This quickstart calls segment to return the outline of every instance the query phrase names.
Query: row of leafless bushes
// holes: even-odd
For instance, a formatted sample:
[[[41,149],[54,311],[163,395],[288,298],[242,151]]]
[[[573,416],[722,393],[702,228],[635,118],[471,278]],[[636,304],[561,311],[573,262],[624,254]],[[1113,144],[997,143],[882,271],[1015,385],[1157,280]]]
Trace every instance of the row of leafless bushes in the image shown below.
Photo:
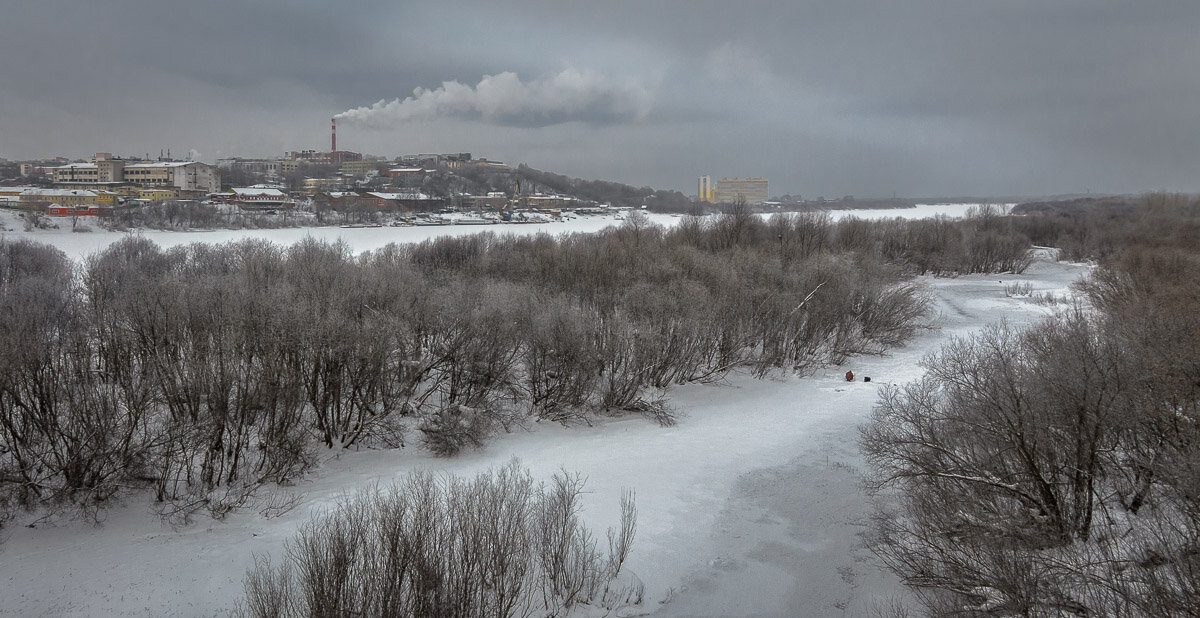
[[[170,512],[202,507],[220,515],[263,481],[286,482],[311,465],[314,442],[331,448],[402,445],[405,429],[416,429],[427,448],[444,456],[483,443],[491,431],[533,418],[565,422],[599,412],[635,412],[669,424],[672,416],[658,392],[674,383],[713,379],[736,367],[761,376],[776,371],[803,371],[856,354],[878,353],[911,337],[928,307],[922,289],[905,281],[909,262],[889,259],[881,247],[904,223],[831,222],[819,215],[781,216],[767,220],[739,211],[714,220],[688,219],[670,231],[632,215],[623,225],[595,235],[506,237],[487,233],[386,248],[356,257],[343,245],[308,240],[286,248],[255,240],[163,250],[145,239],[128,237],[77,266],[53,249],[25,242],[0,242],[0,301],[8,317],[0,328],[0,494],[20,504],[101,503],[125,486],[148,484]],[[989,259],[980,268],[1003,268],[1007,262]]]
[[[1200,254],[1194,238],[1167,233],[1138,238],[1149,230],[1194,229],[1200,220],[1194,199],[1152,195],[1144,204],[1129,234],[1137,243],[1121,247],[1083,287],[1092,307],[1075,309],[1023,332],[1000,325],[953,343],[925,360],[926,377],[885,393],[862,437],[862,445],[874,468],[873,482],[884,500],[874,526],[873,548],[918,594],[932,615],[1113,616],[1200,616],[1200,312]]]
[[[859,222],[860,226],[869,226],[875,228],[870,234],[884,259],[894,263],[899,263],[920,274],[928,273],[940,276],[1002,272],[1020,273],[1028,267],[1032,259],[1030,238],[1016,224],[1017,219],[1005,214],[1000,206],[985,204],[972,208],[962,220],[939,217],[907,221],[896,219],[871,223]]]
[[[690,218],[672,232],[694,245],[714,249],[747,244],[768,247],[785,263],[806,259],[816,254],[849,252],[903,269],[908,273],[946,276],[998,272],[1021,272],[1030,264],[1031,241],[998,206],[985,204],[975,208],[962,220],[943,217],[909,220],[899,218],[871,220],[849,217],[835,221],[824,212],[782,213],[764,219],[737,205],[715,220]]]
[[[581,604],[612,610],[642,602],[642,588],[635,578],[619,577],[635,536],[636,514],[632,493],[622,497],[620,525],[607,531],[607,551],[597,546],[596,536],[580,522],[583,481],[579,476],[560,472],[548,484],[535,484],[527,471],[516,463],[480,474],[472,480],[418,473],[389,488],[373,488],[341,502],[333,512],[313,518],[286,547],[286,556],[276,565],[263,556],[246,575],[246,592],[235,614],[260,618],[290,616],[562,616]]]

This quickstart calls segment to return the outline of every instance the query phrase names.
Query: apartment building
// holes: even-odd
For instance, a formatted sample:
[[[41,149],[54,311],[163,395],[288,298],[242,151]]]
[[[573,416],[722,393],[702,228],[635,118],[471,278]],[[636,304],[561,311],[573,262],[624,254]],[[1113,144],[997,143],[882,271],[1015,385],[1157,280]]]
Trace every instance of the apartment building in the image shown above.
[[[723,178],[717,181],[715,193],[716,201],[720,203],[733,203],[742,200],[748,204],[761,204],[769,200],[768,181],[764,178],[747,178],[743,179],[737,178],[731,179]]]
[[[714,201],[714,191],[711,180],[711,177],[707,175],[703,175],[698,178],[698,201],[703,202],[710,202]]]

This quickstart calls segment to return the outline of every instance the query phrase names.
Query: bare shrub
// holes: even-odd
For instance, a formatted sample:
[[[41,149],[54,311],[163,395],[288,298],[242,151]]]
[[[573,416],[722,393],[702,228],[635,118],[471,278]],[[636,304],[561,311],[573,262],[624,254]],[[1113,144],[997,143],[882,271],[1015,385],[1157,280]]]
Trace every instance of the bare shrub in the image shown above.
[[[599,350],[595,348],[594,324],[596,319],[594,313],[561,297],[549,299],[534,297],[537,306],[530,306],[527,315],[525,342],[521,350],[521,359],[524,370],[523,380],[532,411],[540,418],[563,421],[575,416],[575,411],[587,405],[595,390],[600,368]]]
[[[590,531],[580,525],[579,518],[583,480],[578,474],[561,473],[554,477],[549,488],[540,494],[535,523],[535,562],[538,566],[543,601],[552,615],[567,611],[576,603],[591,598],[600,580],[604,565],[596,550],[594,537]]]
[[[242,616],[310,615],[315,616],[498,616],[561,615],[581,604],[598,604],[612,609],[640,602],[640,583],[617,583],[634,534],[636,512],[629,494],[622,498],[621,532],[614,533],[612,547],[619,555],[602,556],[578,518],[583,484],[579,475],[557,474],[549,485],[535,486],[528,472],[515,461],[502,468],[489,470],[470,480],[418,473],[387,489],[377,487],[342,501],[333,512],[314,518],[286,548],[286,559],[278,566],[260,556],[245,577],[245,595],[235,613]]]
[[[676,411],[670,405],[666,397],[660,394],[659,396],[651,396],[647,398],[639,398],[631,402],[622,409],[626,411],[641,413],[664,427],[674,426],[677,421]]]
[[[1071,304],[1071,297],[1067,294],[1063,294],[1057,295],[1052,292],[1045,292],[1030,295],[1031,300],[1037,304],[1042,305],[1052,306],[1060,304]]]
[[[918,285],[908,284],[888,285],[884,282],[865,289],[858,304],[854,309],[853,315],[861,326],[862,335],[868,344],[858,351],[866,353],[880,353],[889,348],[900,345],[911,338],[918,328],[925,325],[925,318],[929,315],[930,297],[926,289]]]
[[[255,567],[248,572],[244,580],[245,595],[237,601],[233,614],[240,616],[249,616],[267,618],[284,618],[299,615],[294,599],[297,594],[293,587],[293,577],[290,563],[286,561],[277,570],[273,567],[269,556],[255,556]]]
[[[456,454],[464,448],[470,446],[477,448],[482,446],[492,428],[492,420],[487,411],[456,404],[452,404],[436,410],[425,417],[419,427],[422,434],[422,444],[435,455],[448,457]]]
[[[962,611],[1024,615],[1192,615],[1197,609],[1195,541],[1200,537],[1195,424],[1176,422],[1195,415],[1197,387],[1188,380],[1176,380],[1166,365],[1195,364],[1194,337],[1184,325],[1195,318],[1167,319],[1174,312],[1146,316],[1144,306],[1139,320],[1111,322],[1077,309],[1021,333],[1001,326],[953,343],[925,361],[927,376],[903,388],[887,390],[862,434],[862,447],[875,469],[872,482],[883,501],[873,523],[870,544],[883,561],[913,588],[932,615],[960,615]],[[1110,312],[1123,303],[1111,287],[1099,291]]]
[[[630,490],[622,493],[621,502],[621,519],[620,528],[615,530],[611,528],[607,531],[607,536],[609,553],[608,572],[614,577],[619,574],[625,561],[629,556],[636,533],[636,516],[635,493]]]
[[[89,511],[119,491],[127,468],[137,463],[145,444],[136,421],[140,408],[136,402],[131,410],[121,389],[111,388],[101,373],[106,367],[93,360],[98,348],[88,336],[76,289],[74,268],[60,251],[26,241],[12,242],[0,241],[0,312],[5,316],[0,326],[0,475],[0,503],[14,503],[22,506],[75,504]]]
[[[1033,287],[1031,282],[1012,282],[1004,285],[1005,297],[1014,297],[1019,296],[1024,297],[1028,297],[1032,296]]]

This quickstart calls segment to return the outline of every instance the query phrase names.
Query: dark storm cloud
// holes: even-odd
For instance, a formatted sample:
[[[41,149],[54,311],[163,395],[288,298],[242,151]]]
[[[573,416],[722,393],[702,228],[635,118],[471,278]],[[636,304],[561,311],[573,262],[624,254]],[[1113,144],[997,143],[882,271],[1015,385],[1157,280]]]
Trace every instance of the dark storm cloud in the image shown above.
[[[325,145],[328,117],[349,109],[365,118],[340,130],[339,144],[386,155],[415,151],[467,151],[568,173],[694,191],[695,176],[768,176],[774,193],[882,195],[993,194],[1200,189],[1200,123],[1194,110],[1200,98],[1200,2],[1023,1],[665,2],[475,4],[280,1],[183,3],[111,2],[24,2],[6,10],[0,29],[0,157],[152,150],[164,144],[207,154],[269,155]]]

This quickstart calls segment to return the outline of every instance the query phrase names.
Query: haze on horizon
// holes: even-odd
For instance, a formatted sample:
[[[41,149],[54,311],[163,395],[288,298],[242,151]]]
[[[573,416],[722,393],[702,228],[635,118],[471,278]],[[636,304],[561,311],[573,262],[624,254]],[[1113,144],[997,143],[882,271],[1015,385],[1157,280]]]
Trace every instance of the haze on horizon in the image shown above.
[[[596,3],[581,6],[541,1],[463,4],[228,0],[186,4],[119,0],[106,3],[46,1],[6,7],[0,38],[0,158],[84,157],[99,150],[134,156],[167,148],[208,161],[227,156],[281,156],[286,150],[328,149],[329,118],[339,114],[339,148],[387,156],[423,152],[463,152],[566,174],[694,192],[696,176],[769,178],[772,195],[837,196],[1036,195],[1083,192],[1200,191],[1200,126],[1195,109],[1200,97],[1200,2],[1172,1],[1147,4],[1075,0],[980,3],[916,0],[901,3],[812,1]]]

